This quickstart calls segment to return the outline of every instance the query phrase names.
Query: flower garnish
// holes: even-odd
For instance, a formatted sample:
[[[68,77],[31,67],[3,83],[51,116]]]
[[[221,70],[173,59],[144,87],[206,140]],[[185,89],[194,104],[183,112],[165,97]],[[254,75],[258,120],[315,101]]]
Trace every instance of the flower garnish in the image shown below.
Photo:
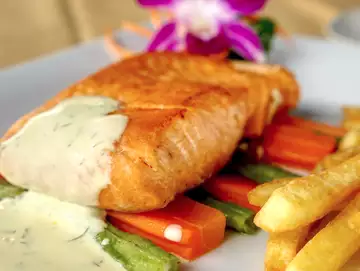
[[[147,48],[148,51],[186,51],[190,53],[206,55],[217,54],[231,49],[246,59],[258,62],[264,62],[265,56],[261,40],[253,29],[244,22],[240,21],[239,17],[253,14],[261,9],[267,0],[138,0],[138,3],[144,7],[148,8],[164,10],[170,12],[172,18],[164,24],[155,34],[151,40]]]

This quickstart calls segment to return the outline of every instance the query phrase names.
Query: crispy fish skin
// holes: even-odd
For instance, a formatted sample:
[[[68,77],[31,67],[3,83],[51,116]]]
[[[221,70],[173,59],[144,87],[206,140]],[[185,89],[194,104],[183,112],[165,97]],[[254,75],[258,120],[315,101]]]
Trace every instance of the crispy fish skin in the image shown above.
[[[99,207],[109,209],[130,212],[146,211],[163,207],[175,197],[175,195],[199,184],[222,168],[230,158],[244,132],[244,128],[248,120],[259,107],[255,94],[259,86],[270,89],[273,85],[267,85],[268,79],[257,74],[243,73],[237,71],[227,62],[214,60],[204,57],[170,53],[147,53],[123,61],[106,68],[61,92],[42,106],[22,118],[11,127],[3,139],[9,138],[15,133],[32,117],[51,108],[64,99],[76,96],[102,95],[118,100],[123,104],[123,108],[113,114],[123,114],[129,117],[128,125],[120,139],[115,144],[115,151],[111,154],[112,162],[111,183],[99,194]],[[261,83],[253,84],[257,80]],[[262,131],[260,126],[258,133]],[[278,88],[282,87],[280,82]]]

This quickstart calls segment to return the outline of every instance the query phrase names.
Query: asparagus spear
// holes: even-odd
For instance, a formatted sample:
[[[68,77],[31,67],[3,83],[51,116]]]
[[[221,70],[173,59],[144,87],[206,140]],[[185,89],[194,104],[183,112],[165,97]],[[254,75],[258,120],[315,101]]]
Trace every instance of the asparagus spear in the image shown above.
[[[14,186],[6,182],[2,179],[0,177],[0,200],[5,198],[8,197],[15,197],[19,195],[24,192],[24,190],[20,188]]]
[[[248,209],[239,206],[232,203],[228,203],[216,200],[208,196],[202,203],[219,210],[219,211],[223,212],[226,218],[226,223],[228,227],[233,229],[241,233],[249,234],[253,234],[257,232],[258,228],[253,222],[254,212]]]
[[[231,228],[241,233],[249,234],[253,234],[258,230],[257,226],[253,222],[254,212],[246,208],[244,208],[232,203],[220,201],[213,198],[204,188],[198,187],[187,192],[187,196],[197,201],[216,209],[220,211],[225,215],[226,219],[226,223],[227,227]]]
[[[277,179],[288,178],[292,178],[299,177],[299,175],[293,173],[278,167],[272,165],[264,164],[249,164],[245,165],[237,165],[235,168],[237,171],[246,177],[257,182],[258,183],[263,183],[271,181]]]
[[[139,236],[121,231],[109,224],[105,230],[97,235],[97,241],[102,245],[103,249],[118,261],[129,271],[140,271],[144,270],[151,271],[174,271],[178,270],[179,260],[174,256],[164,251],[149,241]]]

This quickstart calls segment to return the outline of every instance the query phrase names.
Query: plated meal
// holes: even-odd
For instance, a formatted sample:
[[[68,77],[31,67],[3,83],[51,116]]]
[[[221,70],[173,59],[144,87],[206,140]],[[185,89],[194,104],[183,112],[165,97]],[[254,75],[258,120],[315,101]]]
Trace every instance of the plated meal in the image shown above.
[[[227,229],[243,234],[256,234],[260,228],[270,233],[265,259],[265,270],[338,270],[355,266],[351,258],[360,247],[358,179],[358,153],[357,108],[346,108],[344,129],[290,115],[291,110],[297,106],[300,96],[299,86],[293,75],[286,69],[277,65],[257,64],[170,52],[153,52],[136,55],[107,67],[64,90],[14,123],[0,141],[0,173],[3,177],[0,186],[0,261],[2,270],[130,270],[179,270],[183,261],[193,261],[222,245]]]

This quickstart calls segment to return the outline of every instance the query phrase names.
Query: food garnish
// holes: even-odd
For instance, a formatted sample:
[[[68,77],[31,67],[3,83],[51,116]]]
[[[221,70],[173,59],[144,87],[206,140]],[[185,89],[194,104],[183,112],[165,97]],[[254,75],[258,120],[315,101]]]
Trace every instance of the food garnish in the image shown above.
[[[211,1],[195,0],[167,1],[163,2],[138,0],[139,5],[150,10],[151,28],[129,22],[122,22],[123,29],[137,34],[149,40],[146,50],[169,51],[185,51],[196,54],[208,55],[212,57],[242,60],[252,60],[258,62],[263,62],[270,51],[276,33],[286,38],[289,36],[272,18],[256,15],[264,7],[266,0],[236,2],[229,0],[219,0]],[[116,42],[112,33],[107,33],[105,40],[108,49],[119,58],[131,56],[133,53]],[[205,13],[210,9],[214,11],[210,13]]]

